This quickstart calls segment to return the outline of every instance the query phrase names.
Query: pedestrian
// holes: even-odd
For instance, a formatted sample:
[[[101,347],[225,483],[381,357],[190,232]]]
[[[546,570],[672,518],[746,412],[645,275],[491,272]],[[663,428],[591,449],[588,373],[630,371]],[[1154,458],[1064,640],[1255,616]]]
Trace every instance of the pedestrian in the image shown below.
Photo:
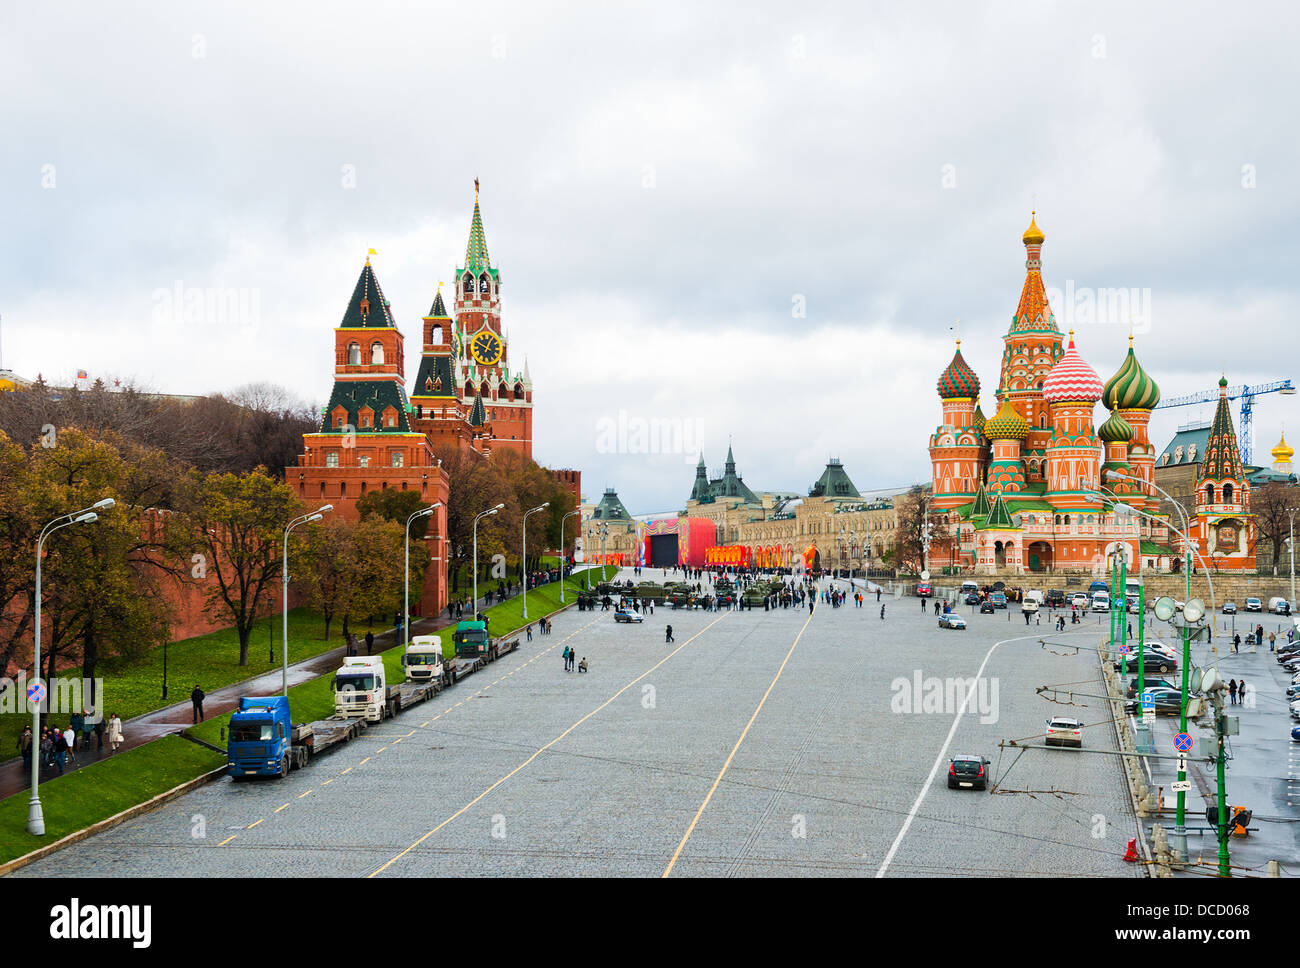
[[[24,772],[29,774],[31,766],[31,761],[33,753],[33,744],[31,726],[27,725],[18,740],[18,746],[22,754]]]
[[[1276,652],[1276,632],[1269,632],[1270,652]]]
[[[674,641],[673,634],[673,630],[671,624],[666,626],[666,636],[665,643],[671,643]]]
[[[884,621],[885,615],[885,606],[883,603],[880,610],[880,619]]]
[[[563,665],[564,671],[567,671],[568,665],[568,646],[565,646],[562,652]]]
[[[1030,623],[1030,612],[1026,610],[1023,612],[1025,621],[1027,627]]]
[[[64,744],[66,748],[69,760],[74,763],[76,762],[75,751],[75,734],[70,724],[69,726],[63,733]]]
[[[372,654],[374,639],[373,631],[367,631],[365,638],[366,647],[368,656]]]
[[[201,688],[196,684],[191,694],[191,699],[193,707],[193,723],[198,724],[204,720],[203,701],[206,695]]]
[[[1233,642],[1233,647],[1232,649],[1233,653],[1238,653],[1241,642],[1241,637],[1239,633],[1234,635]]]
[[[1239,705],[1247,705],[1246,694],[1246,684],[1244,678],[1238,681],[1238,689]]]
[[[1238,687],[1235,679],[1231,679],[1229,684],[1230,700],[1231,705],[1237,705],[1237,699]]]
[[[532,627],[530,623],[526,628],[527,641],[532,642]]]
[[[54,763],[58,770],[58,775],[63,775],[64,773],[68,749],[67,743],[63,733],[55,729],[52,749]]]
[[[124,738],[122,730],[122,722],[116,713],[111,713],[108,729],[108,739],[112,752],[116,753],[119,746],[124,743]]]
[[[79,712],[74,712],[70,718],[70,726],[69,730],[72,734],[69,740],[70,749],[75,750],[76,748],[78,739],[84,724],[84,715]]]
[[[587,657],[583,657],[578,666],[579,673],[586,673],[588,670],[588,664],[586,658]]]
[[[94,727],[94,731],[97,741],[97,753],[102,753],[105,741],[105,723],[102,715],[97,712]]]

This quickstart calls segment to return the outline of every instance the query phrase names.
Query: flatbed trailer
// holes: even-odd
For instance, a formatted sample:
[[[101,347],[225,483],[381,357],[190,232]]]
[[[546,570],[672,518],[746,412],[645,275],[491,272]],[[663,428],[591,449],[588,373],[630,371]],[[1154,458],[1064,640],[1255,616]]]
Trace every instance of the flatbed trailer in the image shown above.
[[[428,681],[422,682],[406,681],[395,687],[397,692],[396,705],[399,712],[433,698],[443,689],[442,681]]]

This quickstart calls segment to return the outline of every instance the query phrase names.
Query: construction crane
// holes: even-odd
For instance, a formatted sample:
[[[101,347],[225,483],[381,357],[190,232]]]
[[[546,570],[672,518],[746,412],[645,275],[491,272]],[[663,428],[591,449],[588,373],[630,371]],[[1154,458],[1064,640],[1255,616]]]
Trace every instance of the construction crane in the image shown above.
[[[1239,443],[1243,464],[1252,464],[1254,438],[1253,423],[1253,409],[1255,396],[1275,392],[1287,395],[1296,394],[1297,390],[1290,378],[1265,384],[1232,386],[1227,388],[1227,398],[1231,400],[1241,398],[1240,415]],[[1156,409],[1186,406],[1216,401],[1220,398],[1218,389],[1161,400]]]

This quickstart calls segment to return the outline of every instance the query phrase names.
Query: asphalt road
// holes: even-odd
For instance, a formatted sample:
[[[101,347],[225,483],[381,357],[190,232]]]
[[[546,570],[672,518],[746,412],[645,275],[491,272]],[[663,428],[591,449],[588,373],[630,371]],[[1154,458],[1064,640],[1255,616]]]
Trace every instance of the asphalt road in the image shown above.
[[[237,784],[225,779],[32,865],[13,876],[606,876],[1139,875],[1140,869],[1119,860],[1135,828],[1117,758],[1064,750],[999,750],[1004,739],[1041,744],[1044,718],[1059,712],[1083,719],[1087,749],[1116,748],[1107,705],[1100,699],[1076,698],[1086,706],[1056,706],[1035,695],[1036,686],[1067,683],[1078,693],[1099,692],[1095,624],[1055,638],[1066,645],[1039,647],[1049,623],[1027,629],[1019,615],[970,616],[967,631],[947,631],[914,599],[886,600],[884,621],[872,596],[863,608],[727,612],[658,611],[642,625],[615,625],[611,612],[566,612],[554,618],[554,629],[484,671],[282,780]],[[947,789],[948,755],[985,754],[1005,793]],[[559,656],[566,643],[591,662],[589,674],[565,673]],[[970,678],[983,675],[961,713]],[[963,679],[945,691],[927,680]],[[921,709],[909,709],[920,682]]]

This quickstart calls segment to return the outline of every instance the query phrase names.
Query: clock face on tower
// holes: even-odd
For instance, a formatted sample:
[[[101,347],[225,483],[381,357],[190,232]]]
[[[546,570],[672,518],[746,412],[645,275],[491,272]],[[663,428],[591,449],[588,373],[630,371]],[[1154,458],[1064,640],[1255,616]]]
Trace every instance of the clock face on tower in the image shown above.
[[[480,365],[489,366],[494,365],[501,359],[503,348],[503,343],[498,335],[485,328],[473,337],[470,344],[471,351],[474,358]]]

